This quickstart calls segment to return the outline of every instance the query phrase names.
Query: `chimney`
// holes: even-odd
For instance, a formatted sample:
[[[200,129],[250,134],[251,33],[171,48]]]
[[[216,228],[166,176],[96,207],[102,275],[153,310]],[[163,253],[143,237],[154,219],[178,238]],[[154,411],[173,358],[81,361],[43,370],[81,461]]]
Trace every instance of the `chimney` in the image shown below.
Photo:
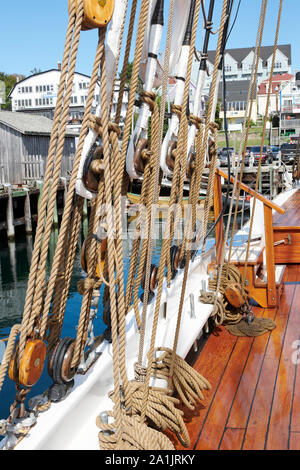
[[[58,62],[57,67],[58,65],[58,70],[61,71],[61,62]]]

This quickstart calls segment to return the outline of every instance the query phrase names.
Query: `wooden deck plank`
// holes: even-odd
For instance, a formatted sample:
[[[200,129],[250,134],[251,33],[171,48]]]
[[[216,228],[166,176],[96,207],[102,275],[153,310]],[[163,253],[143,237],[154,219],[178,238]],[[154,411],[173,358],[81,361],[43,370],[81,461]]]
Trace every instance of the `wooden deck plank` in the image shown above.
[[[209,380],[212,388],[204,393],[205,397],[205,400],[199,404],[195,411],[191,411],[183,408],[185,414],[184,417],[191,441],[191,445],[190,448],[193,449],[210,407],[225,369],[229,358],[237,341],[237,338],[231,335],[222,327],[217,327],[210,336],[193,367],[200,373]],[[176,449],[185,449],[179,441],[173,440]],[[218,351],[217,357],[216,355],[216,351]]]
[[[273,216],[273,222],[274,226],[300,226],[300,191],[298,190],[292,195],[290,197],[283,205],[282,203],[282,208],[285,209],[285,213],[281,214],[275,213]]]
[[[218,450],[226,424],[227,418],[238,386],[240,381],[247,358],[253,342],[253,338],[249,337],[239,337],[233,350],[224,373],[222,379],[207,415],[196,445],[196,450]]]
[[[290,264],[292,265],[288,265],[288,269],[286,270],[285,277],[285,282],[290,282],[288,283],[296,282],[300,280],[300,266],[295,264]]]
[[[292,351],[291,346],[295,340],[298,340],[299,335],[299,331],[298,327],[299,323],[300,293],[300,286],[297,284],[293,301],[291,307],[286,332],[284,339],[277,377],[272,406],[266,445],[266,449],[275,450],[284,450],[288,449],[290,427],[291,415],[293,400],[296,366],[292,360]]]
[[[241,428],[226,428],[223,437],[221,441],[220,450],[240,450],[242,445],[245,429]]]
[[[291,432],[296,432],[300,433],[300,366],[299,368],[300,360],[300,347],[299,342],[300,344],[299,338],[297,342],[291,344],[291,348],[292,362],[295,363],[296,370],[295,374],[294,389],[293,403],[292,408],[291,423],[290,428]]]
[[[233,428],[246,428],[248,418],[259,375],[264,357],[264,354],[270,334],[265,334],[255,338],[249,356],[246,366],[233,403],[228,421],[227,426]],[[276,312],[274,309],[265,309],[263,317],[265,317],[274,319]]]
[[[300,450],[300,433],[298,432],[291,432],[290,437],[290,441],[289,450]]]
[[[270,409],[271,409],[279,362],[282,350],[282,345],[286,331],[286,327],[295,288],[294,284],[285,286],[285,292],[282,297],[280,306],[276,316],[276,327],[271,334],[267,346],[253,402],[251,406],[250,415],[247,426],[243,447],[244,450],[263,450],[265,446],[269,423]]]

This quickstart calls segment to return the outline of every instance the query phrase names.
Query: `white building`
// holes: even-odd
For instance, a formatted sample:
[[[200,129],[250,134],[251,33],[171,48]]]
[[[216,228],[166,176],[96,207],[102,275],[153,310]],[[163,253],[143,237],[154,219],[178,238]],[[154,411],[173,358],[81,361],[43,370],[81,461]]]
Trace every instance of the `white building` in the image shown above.
[[[20,111],[41,114],[51,119],[53,119],[57,98],[59,84],[61,71],[60,67],[57,69],[53,69],[32,75],[18,82],[11,91],[9,96],[11,101],[12,111]],[[90,76],[76,72],[74,75],[74,81],[70,103],[69,120],[68,124],[73,127],[77,127],[81,125],[90,82]],[[96,107],[100,100],[100,83],[96,83],[94,99],[92,105],[92,113],[95,112]],[[121,122],[126,115],[128,99],[128,91],[124,93],[121,115]],[[115,88],[112,109],[112,116],[114,115],[118,96],[118,82]]]
[[[246,48],[226,49],[224,57],[224,69],[226,81],[231,81],[250,80],[252,71],[253,59],[255,48]],[[276,50],[274,74],[279,74],[291,73],[291,45],[287,44],[288,45],[278,45]],[[262,46],[260,52],[260,56],[257,77],[257,83],[260,83],[269,77],[272,65],[273,51],[273,46]],[[210,85],[211,83],[215,57],[215,51],[208,51],[208,56],[207,67],[209,75],[208,74],[203,94],[209,94]],[[192,77],[192,81],[195,81],[198,72],[199,62],[194,58]]]
[[[269,79],[261,82],[258,88],[257,103],[258,109],[258,113],[263,116],[267,113],[269,117],[273,114],[280,114],[280,107],[282,96],[287,94],[288,96],[291,92],[291,83],[294,82],[294,75],[285,73],[287,74],[277,74],[273,76],[272,81],[270,93],[269,104],[268,108],[266,111],[267,100],[269,88]]]

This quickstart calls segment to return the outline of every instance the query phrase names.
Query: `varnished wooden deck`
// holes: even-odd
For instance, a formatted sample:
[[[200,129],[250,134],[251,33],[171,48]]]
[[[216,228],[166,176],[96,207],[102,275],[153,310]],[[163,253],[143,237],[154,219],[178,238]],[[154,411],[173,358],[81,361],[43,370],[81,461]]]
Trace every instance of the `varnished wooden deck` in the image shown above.
[[[300,265],[289,265],[285,277],[285,289],[278,309],[266,309],[254,308],[255,315],[273,318],[277,327],[271,332],[255,338],[231,336],[224,328],[217,328],[209,337],[194,366],[202,374],[209,380],[212,386],[211,391],[205,393],[205,402],[201,403],[193,413],[185,410],[187,427],[191,438],[191,450],[300,450],[300,370],[296,362],[300,360],[300,352],[297,357],[296,341],[300,340]],[[183,449],[179,442],[175,441],[176,449]]]
[[[274,227],[280,226],[283,227],[300,227],[300,190],[298,190],[293,194],[292,194],[286,202],[282,204],[282,208],[285,209],[285,214],[280,214],[276,213],[273,217],[273,223]]]

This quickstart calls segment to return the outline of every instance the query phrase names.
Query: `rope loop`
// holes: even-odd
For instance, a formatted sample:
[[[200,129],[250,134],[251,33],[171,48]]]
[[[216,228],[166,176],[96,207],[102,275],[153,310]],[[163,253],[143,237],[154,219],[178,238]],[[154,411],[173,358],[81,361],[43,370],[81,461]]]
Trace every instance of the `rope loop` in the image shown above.
[[[179,119],[181,118],[182,110],[182,106],[178,105],[176,105],[172,104],[171,107],[171,112],[177,115]]]
[[[87,291],[91,291],[92,290],[97,289],[101,286],[102,280],[96,280],[92,278],[88,277],[77,282],[77,291],[78,291],[80,295],[84,295]]]
[[[194,126],[198,129],[200,129],[200,127],[203,122],[203,120],[199,117],[193,114],[190,114],[189,116],[189,120],[192,125],[196,125]]]
[[[208,125],[208,129],[212,132],[217,131],[219,129],[219,125],[215,122],[210,122]]]
[[[101,118],[91,114],[89,117],[89,127],[93,129],[97,134],[101,136],[103,131],[102,122]],[[121,133],[121,129],[120,128],[116,123],[110,122],[108,124],[108,128],[109,132],[113,132],[117,134],[119,138]]]
[[[143,91],[140,95],[141,100],[145,102],[149,107],[151,112],[152,112],[155,106],[155,100],[156,96],[154,92],[149,92]]]

